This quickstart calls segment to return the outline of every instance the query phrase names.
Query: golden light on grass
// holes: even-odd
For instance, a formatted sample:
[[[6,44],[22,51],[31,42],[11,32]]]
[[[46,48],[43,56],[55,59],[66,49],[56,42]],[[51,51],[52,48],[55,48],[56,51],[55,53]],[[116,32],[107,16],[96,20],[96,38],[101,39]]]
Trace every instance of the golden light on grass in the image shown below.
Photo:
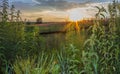
[[[72,22],[74,21],[69,21],[71,22],[67,24],[64,29],[65,31],[69,29],[71,26],[72,28],[74,24],[74,30],[78,32],[80,31],[80,27],[78,23],[78,21]]]

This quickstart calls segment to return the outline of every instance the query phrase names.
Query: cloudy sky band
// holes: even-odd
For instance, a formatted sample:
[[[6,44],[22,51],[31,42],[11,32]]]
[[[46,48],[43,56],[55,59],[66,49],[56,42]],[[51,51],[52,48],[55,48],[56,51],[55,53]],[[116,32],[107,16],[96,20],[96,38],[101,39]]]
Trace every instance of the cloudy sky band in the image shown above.
[[[78,11],[83,11],[83,13],[89,13],[89,15],[94,16],[90,14],[93,14],[94,13],[94,9],[93,7],[97,5],[101,5],[108,6],[106,5],[110,2],[112,2],[112,0],[9,0],[11,4],[14,4],[16,8],[16,9],[20,9],[23,13],[22,15],[28,19],[32,21],[35,21],[36,18],[38,18],[38,16],[43,18],[45,22],[46,21],[50,21],[52,20],[48,20],[46,17],[48,14],[50,18],[53,19],[57,18],[56,21],[62,21],[65,19],[61,20],[58,18],[66,18],[68,15],[67,11],[68,12],[70,10],[77,8],[80,10]],[[92,11],[90,11],[91,9]],[[82,12],[81,13],[82,15]],[[30,18],[31,17],[33,18]]]

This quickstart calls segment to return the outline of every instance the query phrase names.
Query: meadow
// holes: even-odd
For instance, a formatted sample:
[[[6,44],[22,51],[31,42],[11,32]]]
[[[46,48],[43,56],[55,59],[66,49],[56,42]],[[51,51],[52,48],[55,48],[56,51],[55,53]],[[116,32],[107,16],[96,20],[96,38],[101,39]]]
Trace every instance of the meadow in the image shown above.
[[[113,0],[113,3],[109,4],[108,6],[108,10],[103,7],[97,7],[96,5],[96,10],[99,10],[98,11],[95,16],[96,18],[89,23],[84,21],[81,23],[78,22],[78,26],[73,22],[72,22],[71,26],[67,25],[67,24],[63,26],[59,25],[43,26],[26,25],[25,21],[21,21],[20,10],[16,11],[14,5],[10,6],[9,7],[8,2],[7,0],[3,0],[3,3],[2,8],[0,12],[0,21],[1,19],[0,26],[0,74],[119,74],[120,72],[120,4]],[[62,31],[65,30],[65,32],[59,33],[53,33],[55,34],[50,33],[49,35],[49,32],[57,31]],[[106,18],[106,14],[108,14],[111,16]],[[44,33],[48,32],[48,33],[44,35]],[[79,27],[79,31],[78,28],[76,27]],[[12,14],[7,14],[10,13]]]

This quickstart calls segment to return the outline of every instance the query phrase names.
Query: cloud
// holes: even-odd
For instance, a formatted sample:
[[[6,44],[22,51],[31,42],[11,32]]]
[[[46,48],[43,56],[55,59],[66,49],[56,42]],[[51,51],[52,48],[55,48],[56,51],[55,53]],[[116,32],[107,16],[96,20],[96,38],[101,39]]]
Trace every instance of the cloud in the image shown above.
[[[87,5],[85,4],[94,3],[106,2],[110,2],[113,0],[34,0],[32,1],[36,2],[37,5],[41,7],[46,7],[47,8],[48,6],[48,10],[50,8],[57,10],[66,10],[79,7],[84,7]]]
[[[43,6],[36,6],[36,4],[34,3],[27,3],[20,1],[13,1],[15,2],[10,3],[14,5],[17,10],[21,10],[23,12],[30,12],[28,13],[41,12],[46,10],[50,10],[54,8],[51,8]]]
[[[113,0],[29,0],[32,2],[28,2],[28,0],[25,3],[24,0],[20,1],[16,0],[17,1],[13,1],[12,4],[14,4],[17,10],[21,10],[23,18],[28,18],[26,19],[34,20],[38,17],[43,17],[45,21],[57,20],[62,20],[62,18],[66,18],[68,14],[67,11],[78,8],[82,15],[83,14],[89,14],[86,16],[94,16],[94,15],[96,11],[97,10],[93,7],[95,6],[99,6],[104,5],[102,6],[107,7],[107,4]],[[49,19],[48,17],[49,15]]]
[[[21,10],[24,11],[28,12],[43,11],[50,10],[55,11],[59,10],[60,11],[64,11],[75,8],[82,7],[86,7],[89,5],[87,4],[96,3],[104,2],[113,1],[111,0],[31,0],[29,3],[28,1],[24,2],[19,0],[20,1],[15,0],[17,1],[13,1],[12,4],[14,4],[16,8]]]
[[[26,3],[19,1],[14,1],[16,2],[12,2],[12,3],[16,8],[17,9],[25,11],[27,10],[31,10],[31,7],[33,9],[32,5],[30,3]]]
[[[40,3],[38,4],[37,5],[41,7],[42,5],[42,7],[46,7],[47,8],[48,6],[48,9],[51,8],[55,10],[66,10],[78,7],[84,7],[85,5],[85,3],[79,3],[71,1],[63,0],[34,0]]]

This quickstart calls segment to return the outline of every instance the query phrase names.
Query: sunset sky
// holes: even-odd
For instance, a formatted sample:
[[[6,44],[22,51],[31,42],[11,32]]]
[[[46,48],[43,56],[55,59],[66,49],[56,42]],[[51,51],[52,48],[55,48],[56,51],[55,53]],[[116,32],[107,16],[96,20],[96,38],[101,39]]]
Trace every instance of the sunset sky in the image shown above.
[[[25,19],[25,18],[31,21],[35,21],[37,17],[38,19],[39,17],[43,18],[43,21],[48,21],[46,22],[55,21],[63,21],[67,20],[72,13],[70,12],[78,12],[72,15],[77,15],[82,17],[80,18],[90,18],[94,16],[96,12],[96,8],[95,10],[94,6],[101,6],[101,5],[105,7],[107,7],[108,3],[109,3],[113,0],[9,0],[10,5],[11,4],[14,4],[16,8],[17,9],[21,10],[22,14],[22,18]],[[78,14],[79,13],[81,14]]]

